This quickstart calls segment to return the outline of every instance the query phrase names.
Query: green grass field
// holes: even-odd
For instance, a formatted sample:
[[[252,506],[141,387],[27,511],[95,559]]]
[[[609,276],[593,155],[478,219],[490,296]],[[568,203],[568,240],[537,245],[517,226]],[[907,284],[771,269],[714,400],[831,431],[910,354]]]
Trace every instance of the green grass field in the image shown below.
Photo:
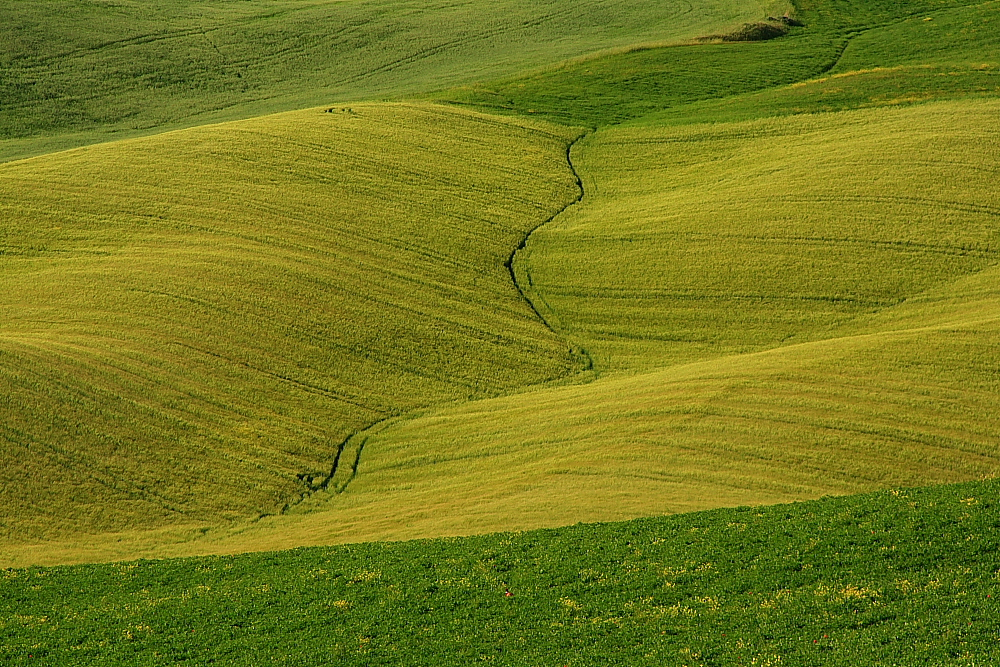
[[[997,662],[997,474],[1000,469],[1000,193],[1000,4],[995,0],[755,0],[531,2],[343,0],[0,2],[0,227],[0,568],[0,595],[0,657],[13,664],[236,664],[255,654],[268,664],[343,664],[991,665]],[[729,41],[769,15],[775,36],[765,41]]]
[[[698,44],[659,48],[644,48],[562,63],[530,75],[443,91],[438,97],[442,101],[496,113],[538,116],[568,124],[593,128],[616,124],[701,100],[714,100],[801,81],[825,71],[835,63],[843,41],[838,34],[818,33],[796,27],[790,36],[769,41]]]
[[[822,76],[784,86],[752,93],[679,105],[646,116],[638,122],[654,124],[677,124],[728,121],[883,106],[901,106],[949,99],[994,98],[1000,95],[1000,57],[992,36],[1000,25],[995,1],[916,14],[909,18],[855,34],[843,43],[843,51],[838,61]]]
[[[764,508],[741,508],[615,523],[468,538],[291,550],[279,553],[0,571],[0,660],[12,665],[222,664],[323,665],[657,665],[718,666],[991,665],[1000,658],[996,619],[1000,595],[999,486],[994,482],[888,492]]]
[[[641,48],[569,61],[533,73],[477,83],[441,92],[436,98],[497,113],[542,116],[561,122],[595,128],[631,120],[654,125],[728,121],[892,105],[1000,94],[1000,57],[993,36],[1000,25],[996,2],[927,1],[898,3],[857,1],[798,3],[796,13],[807,23],[781,39],[748,43],[718,43],[669,48]]]
[[[460,3],[422,0],[255,0],[251,2],[172,0],[48,0],[41,2],[0,1],[0,115],[0,161],[126,136],[340,102],[393,98],[520,71],[605,49],[624,47],[639,42],[681,41],[785,9],[788,3],[771,0],[701,0],[695,5],[674,0],[585,0],[569,3],[552,0],[474,0]]]

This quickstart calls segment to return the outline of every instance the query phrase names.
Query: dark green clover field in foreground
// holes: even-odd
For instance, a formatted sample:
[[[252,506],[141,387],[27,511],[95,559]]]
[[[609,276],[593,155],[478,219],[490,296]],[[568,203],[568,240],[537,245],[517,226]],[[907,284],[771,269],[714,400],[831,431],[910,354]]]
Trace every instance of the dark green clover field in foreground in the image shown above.
[[[756,508],[737,508],[623,522],[463,538],[302,549],[273,553],[5,571],[0,574],[0,663],[7,665],[219,664],[342,665],[819,665],[997,665],[1000,658],[1000,482],[985,481]]]

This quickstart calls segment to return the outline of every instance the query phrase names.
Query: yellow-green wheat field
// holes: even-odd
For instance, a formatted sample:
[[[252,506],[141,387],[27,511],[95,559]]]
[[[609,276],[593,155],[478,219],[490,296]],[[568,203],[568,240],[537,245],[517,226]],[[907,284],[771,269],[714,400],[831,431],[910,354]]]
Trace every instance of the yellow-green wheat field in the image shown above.
[[[615,519],[728,505],[783,502],[880,488],[956,481],[995,475],[1000,407],[1000,272],[996,269],[1000,103],[969,100],[732,123],[621,126],[590,133],[565,154],[578,131],[419,104],[375,104],[304,111],[72,151],[0,166],[4,232],[0,342],[4,456],[2,561],[41,563],[283,548],[308,544],[460,534]],[[518,293],[505,264],[526,233],[551,218],[516,255],[512,269],[531,304]],[[339,450],[345,462],[327,488],[309,492]]]
[[[0,536],[7,544],[176,525],[210,526],[281,511],[328,475],[340,443],[357,429],[423,405],[493,396],[568,375],[578,367],[565,342],[541,323],[514,286],[505,263],[521,239],[579,193],[564,156],[572,131],[433,106],[389,104],[316,109],[96,146],[0,166],[0,458]]]

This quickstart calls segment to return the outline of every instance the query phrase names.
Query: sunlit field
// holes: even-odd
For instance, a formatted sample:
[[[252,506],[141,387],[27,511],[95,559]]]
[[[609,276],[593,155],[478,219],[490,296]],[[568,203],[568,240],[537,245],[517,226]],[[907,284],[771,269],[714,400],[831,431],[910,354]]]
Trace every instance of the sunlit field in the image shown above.
[[[964,0],[459,1],[337,0],[0,2],[0,522],[0,662],[14,664],[272,664],[809,666],[998,664],[997,484],[1000,423],[1000,2]]]
[[[505,263],[523,236],[578,194],[563,157],[572,132],[437,107],[380,105],[307,111],[99,146],[0,166],[0,206],[3,236],[0,356],[3,538],[20,541],[182,523],[212,523],[276,512],[327,481],[343,440],[354,431],[418,406],[485,397],[565,376],[578,365],[564,342],[542,324],[512,284]]]
[[[1000,658],[995,623],[1000,592],[996,481],[881,493],[762,508],[743,508],[471,538],[366,544],[233,556],[7,571],[0,585],[4,628],[0,657],[12,664],[90,665],[215,663],[245,665],[248,655],[273,665],[463,665],[468,663],[586,665],[618,664],[639,665],[988,665]]]
[[[788,2],[769,0],[700,0],[696,5],[675,0],[584,0],[568,4],[559,0],[474,0],[461,3],[419,0],[253,0],[248,2],[172,0],[47,0],[42,3],[2,0],[0,6],[0,160],[17,158],[121,137],[340,102],[396,98],[547,65],[601,50],[623,48],[635,43],[682,42],[716,30],[727,30],[769,12],[784,12]]]

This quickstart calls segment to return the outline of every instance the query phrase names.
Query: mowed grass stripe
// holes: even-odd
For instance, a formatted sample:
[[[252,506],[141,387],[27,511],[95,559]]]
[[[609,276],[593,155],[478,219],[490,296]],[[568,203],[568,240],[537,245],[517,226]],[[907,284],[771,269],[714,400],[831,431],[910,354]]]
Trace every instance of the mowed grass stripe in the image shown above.
[[[328,474],[339,444],[347,435],[379,419],[437,402],[495,395],[572,373],[577,364],[564,343],[542,324],[511,283],[505,261],[523,237],[578,193],[564,153],[575,132],[426,105],[357,105],[330,113],[318,109],[110,144],[5,165],[0,171],[2,324],[3,420],[20,434],[6,439],[4,460],[19,460],[18,469],[4,474],[4,538],[14,542],[72,534],[220,522],[279,511],[307,491],[312,480]],[[33,441],[78,458],[81,479],[63,474],[60,462],[32,455]],[[18,509],[33,504],[49,507],[41,513]]]

